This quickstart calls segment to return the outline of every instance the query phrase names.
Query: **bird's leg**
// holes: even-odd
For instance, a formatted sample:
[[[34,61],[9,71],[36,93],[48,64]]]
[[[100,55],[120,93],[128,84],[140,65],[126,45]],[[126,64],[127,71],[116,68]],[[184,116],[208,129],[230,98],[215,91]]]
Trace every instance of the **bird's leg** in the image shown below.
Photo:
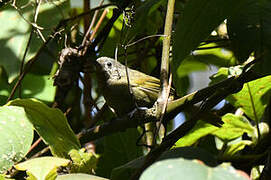
[[[135,108],[130,112],[129,111],[128,115],[131,119],[137,111],[143,111],[143,112],[149,109],[146,107],[137,107]]]

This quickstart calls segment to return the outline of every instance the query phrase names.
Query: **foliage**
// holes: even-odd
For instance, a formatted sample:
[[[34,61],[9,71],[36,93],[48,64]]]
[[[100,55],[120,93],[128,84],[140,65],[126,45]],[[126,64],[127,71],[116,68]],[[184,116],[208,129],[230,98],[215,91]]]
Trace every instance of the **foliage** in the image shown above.
[[[0,2],[0,20],[2,27],[0,34],[0,168],[0,178],[29,179],[131,179],[136,177],[140,179],[201,179],[249,179],[270,178],[264,173],[270,165],[270,126],[271,78],[270,62],[271,52],[271,0],[242,0],[238,1],[230,0],[180,0],[175,2],[170,53],[171,72],[176,96],[173,102],[178,105],[170,112],[166,112],[164,119],[169,122],[165,139],[161,129],[157,138],[152,142],[151,132],[155,132],[155,122],[145,133],[146,123],[155,120],[145,111],[137,111],[120,118],[108,107],[102,95],[103,91],[99,85],[94,62],[100,56],[114,57],[117,51],[118,61],[144,73],[160,78],[161,60],[164,55],[163,49],[166,37],[162,35],[166,26],[167,4],[175,1],[158,0],[110,1],[100,7],[96,1],[82,0],[83,5],[74,0],[24,0],[20,1],[6,0]],[[195,72],[207,71],[214,66],[218,71],[210,77],[210,84],[194,92],[188,91],[198,82],[194,82],[192,76]],[[88,1],[91,8],[97,7],[96,21],[89,34],[85,34],[94,16],[94,10],[89,10]],[[181,111],[185,117],[185,122],[178,127],[172,122],[180,120],[176,117]],[[152,150],[145,146],[156,144]],[[214,126],[215,122],[220,121],[224,124]],[[141,171],[141,177],[135,175]]]

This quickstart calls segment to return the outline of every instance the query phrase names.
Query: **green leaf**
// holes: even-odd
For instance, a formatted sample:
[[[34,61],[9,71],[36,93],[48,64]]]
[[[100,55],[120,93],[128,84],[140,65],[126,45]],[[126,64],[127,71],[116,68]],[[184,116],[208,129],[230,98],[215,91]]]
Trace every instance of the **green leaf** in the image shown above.
[[[210,48],[212,49],[207,49],[197,50],[193,51],[193,55],[190,55],[187,57],[192,56],[193,56],[195,60],[207,64],[211,64],[220,67],[227,67],[235,64],[236,59],[234,57],[232,52],[226,49],[222,48]],[[218,44],[212,43],[201,46],[199,47],[202,48],[208,48],[218,46]]]
[[[36,75],[28,73],[25,77],[22,82],[21,89],[21,97],[24,98],[35,98],[44,102],[52,102],[54,99],[56,88],[57,87],[53,86],[53,80],[51,76],[45,75],[44,76]],[[6,82],[0,82],[0,103],[5,103],[11,91],[15,84],[15,82],[14,82],[10,85]],[[14,98],[18,98],[18,92],[16,92],[14,96]]]
[[[251,125],[245,117],[232,114],[228,113],[222,117],[222,119],[224,123],[222,127],[211,133],[214,135],[218,137],[222,140],[226,142],[233,140],[243,135],[245,132],[249,134],[249,135],[253,135],[254,131],[254,127],[252,126]]]
[[[0,32],[0,44],[1,48],[0,51],[1,55],[0,60],[1,64],[0,65],[3,66],[8,75],[9,82],[13,81],[19,73],[20,66],[27,44],[30,34],[31,26],[25,19],[32,23],[35,9],[30,2],[32,0],[24,0],[22,1],[16,1],[16,5],[19,9],[20,13],[14,8],[10,4],[1,9],[1,13],[0,20],[2,24],[6,24],[2,28]],[[68,8],[69,4],[67,0],[58,0],[58,1],[42,3],[40,9],[37,21],[37,25],[45,29],[40,31],[46,39],[50,34],[51,29],[57,25],[60,20],[67,16]],[[35,55],[42,45],[43,43],[36,33],[34,32],[32,40],[29,46],[29,50],[26,57],[26,62]],[[53,15],[51,14],[55,15],[49,20],[47,19]],[[20,12],[22,15],[21,17]]]
[[[160,161],[165,159],[169,159],[182,157],[186,159],[199,159],[209,166],[216,166],[217,164],[216,160],[213,154],[210,153],[201,148],[189,147],[181,147],[183,148],[178,148],[172,149],[163,153],[157,161]],[[111,180],[128,179],[129,179],[132,174],[136,171],[143,165],[145,156],[142,156],[121,166],[114,169],[111,175]]]
[[[41,157],[39,158],[31,159],[24,162],[20,163],[15,166],[16,169],[23,171],[27,171],[28,177],[29,175],[32,179],[41,180],[51,180],[56,178],[57,174],[57,168],[61,166],[67,166],[70,162],[70,160],[61,158],[53,157]]]
[[[191,73],[192,72],[199,71],[203,71],[207,70],[207,65],[204,63],[197,60],[196,57],[192,56],[187,57],[184,61],[183,61],[178,69],[177,73],[178,75],[178,77],[182,77]]]
[[[75,149],[79,150],[80,144],[77,138],[70,127],[64,114],[58,109],[54,108],[50,108],[46,105],[41,102],[34,99],[17,99],[8,103],[7,105],[19,106],[24,108],[28,118],[33,125],[35,129],[45,142],[49,145],[53,155],[60,157],[69,157],[68,154],[70,150]]]
[[[76,174],[70,174],[57,176],[56,180],[76,180],[74,179],[79,180],[110,180],[108,179],[92,175],[86,174],[78,173]]]
[[[40,76],[31,74],[27,74],[24,79],[22,85],[22,98],[34,98],[38,99],[42,101],[48,102],[52,102],[54,99],[56,88],[57,87],[53,86],[53,81],[52,77],[48,76]]]
[[[174,55],[173,58],[173,68],[177,69],[185,57],[200,44],[200,42],[207,38],[214,29],[224,20],[229,17],[237,11],[245,1],[243,0],[239,1],[231,0],[226,1],[222,0],[191,0],[187,2],[187,3],[182,14],[179,18],[177,23],[176,32],[176,36],[174,37],[173,46]]]
[[[230,102],[231,104],[237,108],[242,108],[246,115],[250,118],[255,121],[256,119],[261,120],[263,116],[265,110],[270,100],[271,90],[270,92],[271,86],[270,82],[271,80],[271,76],[267,76],[244,84],[242,90],[237,93],[231,95],[226,98],[226,100]],[[233,75],[237,75],[241,73],[243,67],[241,66],[233,66],[235,67],[225,68],[220,68],[218,72],[210,78],[212,80],[211,84],[213,84],[227,78],[229,76]],[[254,105],[255,110],[254,112],[253,107]]]
[[[76,149],[69,151],[69,155],[73,163],[72,163],[71,167],[70,172],[75,173],[88,173],[88,174],[92,173],[96,169],[96,165],[98,160],[98,156],[90,152],[85,152],[85,149],[75,150]]]
[[[166,160],[158,162],[155,163],[148,168],[144,171],[140,178],[140,180],[151,180],[174,179],[178,179],[181,177],[186,180],[193,180],[197,179],[204,180],[218,180],[216,179],[223,180],[247,180],[249,176],[242,176],[239,174],[237,172],[234,168],[230,166],[226,167],[220,166],[213,168],[209,167],[205,165],[200,162],[187,160],[179,158],[178,159]]]
[[[142,148],[138,146],[136,146],[136,142],[140,135],[139,134],[137,130],[138,129],[128,129],[124,132],[120,132],[110,136],[107,136],[103,139],[104,151],[100,158],[99,159],[97,167],[96,174],[99,175],[106,177],[110,177],[111,172],[114,168],[124,164],[142,155],[143,155]]]
[[[224,122],[223,127],[219,128],[208,123],[204,121],[198,121],[196,125],[183,137],[176,142],[176,147],[180,147],[191,146],[201,138],[210,134],[214,135],[218,137],[222,140],[227,142],[235,139],[241,136],[246,132],[252,136],[253,136],[254,132],[254,128],[244,117],[231,114],[227,114],[222,117],[222,121]]]
[[[185,95],[187,92],[190,83],[188,75],[192,72],[199,71],[204,71],[207,69],[207,65],[204,63],[199,61],[192,56],[189,56],[182,62],[180,68],[178,68],[177,75],[174,82],[174,86],[176,87],[177,93],[180,97]]]
[[[196,142],[201,138],[208,135],[217,130],[218,130],[218,127],[217,127],[205,122],[206,121],[198,121],[196,125],[183,137],[180,139],[175,143],[176,147],[181,147],[190,146],[194,144]]]
[[[216,83],[221,82],[223,80],[224,80],[228,77],[229,73],[229,69],[224,67],[221,68],[220,67],[216,74],[212,75],[210,78],[211,80],[210,85],[212,85]]]
[[[14,106],[5,106],[0,108],[0,164],[0,173],[3,173],[11,167],[15,163],[20,161],[25,156],[29,149],[33,140],[33,128],[31,124],[28,120],[27,114],[25,112],[23,108]]]
[[[252,144],[252,142],[248,140],[243,140],[239,142],[234,144],[228,145],[224,153],[224,156],[232,156],[238,152],[245,148],[245,146],[248,146]]]
[[[262,78],[252,81],[248,83],[244,84],[243,89],[239,92],[228,97],[227,100],[233,105],[237,108],[239,107],[242,108],[246,115],[253,120],[256,121],[256,119],[261,120],[263,116],[265,110],[267,106],[270,101],[271,85],[270,80],[271,82],[271,76],[267,76]],[[255,113],[253,109],[253,105],[254,105],[255,111]],[[250,90],[250,94],[249,92],[249,88]],[[249,96],[251,95],[252,97]]]

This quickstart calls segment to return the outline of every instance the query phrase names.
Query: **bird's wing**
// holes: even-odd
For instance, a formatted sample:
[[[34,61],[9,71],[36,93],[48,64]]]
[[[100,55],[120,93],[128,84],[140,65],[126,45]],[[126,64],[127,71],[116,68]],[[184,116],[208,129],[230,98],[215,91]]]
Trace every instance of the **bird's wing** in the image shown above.
[[[134,83],[131,83],[131,87],[135,87],[141,90],[147,94],[151,96],[156,99],[157,99],[160,89],[160,81],[159,79],[152,76],[147,75],[142,73],[138,74],[138,77],[134,77],[136,78],[131,81],[132,82]],[[174,95],[175,91],[174,88],[171,88],[170,93],[170,95]]]

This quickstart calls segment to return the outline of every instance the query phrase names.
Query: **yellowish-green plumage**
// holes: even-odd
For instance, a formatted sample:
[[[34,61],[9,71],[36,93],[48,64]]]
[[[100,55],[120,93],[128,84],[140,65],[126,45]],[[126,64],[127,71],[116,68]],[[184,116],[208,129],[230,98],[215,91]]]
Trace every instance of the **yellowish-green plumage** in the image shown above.
[[[106,57],[102,57],[96,60],[98,61],[97,69],[98,77],[100,86],[102,89],[104,97],[108,105],[112,107],[118,115],[122,115],[131,112],[135,108],[134,100],[136,101],[137,105],[141,107],[151,107],[157,99],[160,88],[160,80],[156,78],[135,70],[128,68],[128,72],[130,85],[134,98],[133,100],[129,91],[126,71],[125,66],[118,62],[114,59]]]

